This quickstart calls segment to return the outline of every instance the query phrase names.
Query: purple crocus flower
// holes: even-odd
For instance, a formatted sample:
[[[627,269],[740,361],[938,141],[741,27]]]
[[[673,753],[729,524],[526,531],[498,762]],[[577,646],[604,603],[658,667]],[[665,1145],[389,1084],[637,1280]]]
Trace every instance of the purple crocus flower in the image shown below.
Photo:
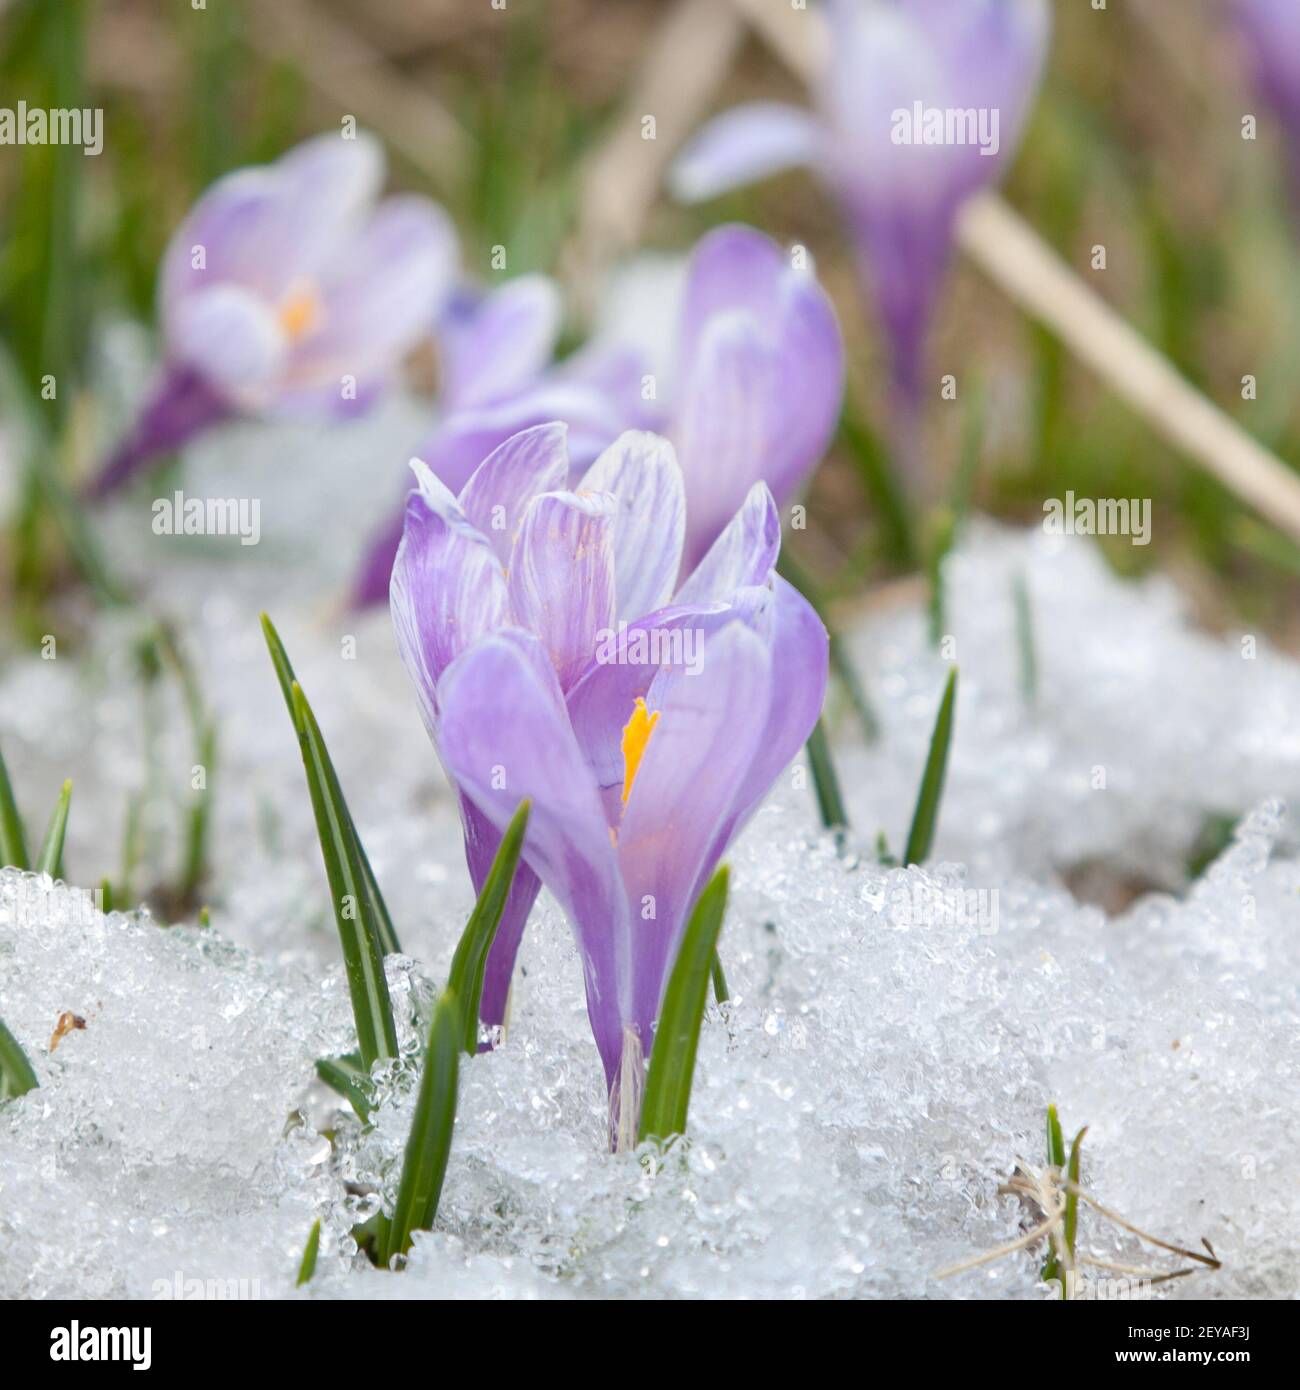
[[[1283,125],[1286,151],[1290,164],[1294,205],[1300,213],[1300,5],[1293,0],[1238,0],[1240,18],[1248,42],[1258,86],[1275,110]]]
[[[767,485],[758,482],[685,584],[677,585],[684,534],[685,489],[671,444],[656,435],[629,431],[600,456],[575,491],[562,490],[567,471],[563,426],[548,425],[517,435],[484,461],[457,498],[419,465],[392,582],[392,609],[398,642],[436,749],[459,794],[471,877],[481,885],[507,820],[524,796],[533,802],[524,859],[489,959],[481,1015],[488,1025],[501,1022],[522,929],[541,880],[549,886],[573,924],[584,966],[589,1015],[621,1134],[634,1133],[641,1059],[649,1054],[664,985],[690,908],[730,842],[809,735],[820,710],[827,677],[827,634],[812,609],[774,570],[781,540],[778,512]]]
[[[361,133],[352,139],[327,134],[308,140],[269,166],[240,170],[222,178],[204,194],[172,238],[162,263],[159,294],[165,362],[135,425],[93,481],[91,492],[102,496],[212,424],[235,415],[277,413],[316,417],[356,413],[372,400],[406,352],[418,342],[451,286],[457,259],[454,230],[439,206],[420,196],[397,196],[376,204],[385,171],[379,143]]]
[[[852,234],[862,283],[870,288],[891,346],[894,378],[901,404],[914,411],[922,389],[924,340],[951,251],[955,216],[965,198],[996,180],[1017,144],[1043,64],[1051,22],[1046,0],[830,0],[825,7],[830,29],[826,69],[817,85],[818,115],[781,103],[761,102],[736,108],[711,121],[681,154],[673,170],[674,192],[687,201],[701,200],[783,169],[807,164],[834,189]]]
[[[763,480],[782,505],[795,493],[824,453],[838,416],[844,381],[843,347],[833,307],[811,269],[796,265],[774,241],[745,226],[726,226],[704,236],[690,256],[679,311],[676,350],[663,372],[649,371],[639,352],[614,340],[598,343],[544,372],[558,328],[559,304],[547,282],[531,277],[511,283],[465,308],[453,307],[441,331],[447,379],[443,424],[418,454],[450,489],[457,489],[492,448],[518,430],[550,419],[568,422],[573,468],[583,469],[619,430],[632,426],[657,428],[674,442],[684,478],[687,518],[682,562],[688,570],[700,560],[757,481]],[[373,542],[353,595],[360,606],[385,593],[401,530],[399,517]]]

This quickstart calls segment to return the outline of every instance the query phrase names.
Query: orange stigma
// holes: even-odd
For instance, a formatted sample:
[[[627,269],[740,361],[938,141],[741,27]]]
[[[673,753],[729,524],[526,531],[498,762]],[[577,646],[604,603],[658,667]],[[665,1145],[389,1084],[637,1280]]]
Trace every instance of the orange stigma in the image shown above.
[[[313,284],[297,284],[289,290],[280,304],[278,314],[280,326],[291,341],[297,341],[315,326],[320,316],[320,301]]]
[[[648,713],[643,697],[638,697],[630,719],[622,731],[621,748],[625,765],[625,775],[621,801],[626,805],[635,779],[651,735],[660,716],[660,712]]]

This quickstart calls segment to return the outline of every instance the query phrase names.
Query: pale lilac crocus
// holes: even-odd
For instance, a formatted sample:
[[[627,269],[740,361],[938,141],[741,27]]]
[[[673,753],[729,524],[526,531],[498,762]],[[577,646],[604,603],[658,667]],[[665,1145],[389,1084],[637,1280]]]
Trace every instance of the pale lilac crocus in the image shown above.
[[[381,147],[360,132],[353,138],[326,134],[307,141],[268,166],[239,170],[218,180],[197,203],[169,242],[161,268],[158,296],[164,363],[135,423],[92,482],[92,492],[103,496],[212,425],[237,415],[283,415],[322,418],[358,413],[374,400],[406,353],[427,334],[428,325],[453,286],[458,256],[454,230],[444,212],[427,198],[407,194],[377,201],[385,170]]]
[[[822,458],[838,419],[844,384],[843,345],[834,309],[801,250],[797,261],[770,238],[744,225],[727,225],[703,236],[688,261],[674,357],[660,398],[662,429],[675,445],[684,480],[687,522],[682,564],[687,572],[701,560],[757,481],[765,483],[780,506],[795,496]]]
[[[825,452],[839,414],[844,382],[843,346],[833,307],[810,266],[796,261],[771,239],[745,226],[726,226],[702,237],[688,260],[672,357],[662,370],[617,334],[544,371],[559,323],[559,306],[546,282],[533,277],[506,285],[462,315],[453,312],[440,331],[447,379],[443,423],[418,454],[451,490],[461,487],[472,468],[507,436],[534,423],[558,419],[570,425],[569,448],[573,468],[580,471],[623,427],[653,427],[673,441],[684,479],[686,515],[682,565],[688,570],[700,560],[757,481],[764,481],[781,505],[796,494]],[[353,594],[358,605],[376,601],[385,590],[402,525],[397,517],[369,547]]]
[[[460,797],[471,877],[481,885],[502,830],[523,797],[533,802],[524,858],[488,964],[481,1018],[490,1025],[502,1021],[519,940],[541,880],[551,889],[573,926],[583,963],[590,1020],[620,1130],[632,1132],[641,1059],[649,1055],[665,982],[693,902],[730,842],[805,741],[820,711],[827,677],[827,636],[811,606],[775,572],[781,525],[770,490],[758,482],[699,565],[679,587],[685,499],[681,472],[668,441],[648,433],[625,433],[597,460],[575,491],[566,491],[563,428],[546,425],[514,437],[487,459],[456,498],[424,468],[407,504],[405,533],[392,576],[392,609],[398,643],[436,749]]]
[[[1281,121],[1285,149],[1291,173],[1293,204],[1300,215],[1300,5],[1294,0],[1237,0],[1240,19],[1248,43],[1257,84]]]
[[[923,387],[925,341],[951,252],[956,214],[966,198],[996,181],[1015,149],[1042,71],[1051,20],[1046,0],[829,0],[825,67],[815,85],[816,113],[782,103],[760,102],[735,108],[709,122],[680,155],[671,174],[675,193],[694,202],[791,167],[808,166],[830,186],[840,203],[858,258],[860,278],[873,297],[890,346],[899,405],[914,411]],[[940,143],[929,142],[941,127]]]
[[[591,347],[558,364],[552,362],[562,323],[562,305],[556,284],[542,275],[523,275],[491,291],[462,286],[447,302],[434,332],[441,363],[440,422],[415,453],[451,491],[458,492],[478,466],[497,446],[524,429],[557,420],[569,426],[568,448],[573,468],[584,468],[626,427],[652,422],[641,402],[641,365],[633,350],[621,347]],[[357,608],[384,601],[403,526],[403,508],[397,507],[392,518],[369,544],[354,585],[352,601]]]

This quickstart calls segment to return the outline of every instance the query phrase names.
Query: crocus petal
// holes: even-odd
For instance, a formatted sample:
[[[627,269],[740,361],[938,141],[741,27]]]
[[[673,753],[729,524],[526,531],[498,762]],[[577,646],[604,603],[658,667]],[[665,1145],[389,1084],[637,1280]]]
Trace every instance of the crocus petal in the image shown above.
[[[661,669],[698,668],[702,658],[703,636],[710,622],[731,611],[729,605],[717,604],[672,606],[641,617],[598,644],[596,655],[565,697],[571,724],[601,792],[615,791],[607,805],[612,825],[621,817],[621,793],[625,772],[620,737],[637,698],[645,697]]]
[[[551,359],[560,330],[563,306],[555,283],[542,275],[525,275],[467,304],[464,298],[454,301],[440,323],[437,336],[442,350],[443,379],[442,396],[449,411],[485,405],[522,391],[543,371]]]
[[[418,459],[412,462],[419,486],[407,499],[403,534],[391,575],[390,602],[400,656],[417,690],[427,727],[432,731],[437,721],[437,684],[449,663],[483,635],[506,624],[509,610],[505,578],[491,544],[466,520],[455,499]]]
[[[528,633],[506,632],[487,637],[468,650],[447,670],[439,690],[441,713],[438,740],[441,755],[456,784],[500,834],[524,797],[533,802],[523,856],[565,909],[578,937],[584,964],[589,1015],[609,1081],[621,1053],[623,1012],[631,994],[627,966],[627,906],[610,837],[597,793],[564,713],[554,676],[546,670],[544,654],[529,657],[526,648],[537,643]]]
[[[562,689],[567,689],[586,667],[595,648],[599,633],[613,627],[615,607],[615,579],[613,537],[615,503],[609,496],[557,492],[539,496],[530,504],[511,554],[508,575],[510,605],[517,623],[538,634],[554,665]]]
[[[616,618],[630,620],[661,607],[671,596],[680,567],[685,533],[685,500],[681,470],[671,443],[656,434],[628,430],[603,452],[579,484],[579,491],[612,494],[616,501],[613,538],[616,585]]]
[[[774,334],[777,380],[782,384],[769,403],[764,451],[759,475],[766,481],[778,503],[785,504],[821,461],[837,425],[844,392],[845,368],[843,344],[834,307],[811,270],[787,270],[782,280]]]
[[[417,451],[449,488],[459,492],[480,464],[506,439],[535,426],[558,421],[569,426],[567,445],[571,469],[586,467],[624,426],[604,394],[580,384],[567,384],[557,379],[537,386],[513,399],[484,407],[459,411],[447,417]]]
[[[737,590],[764,584],[774,568],[780,551],[780,521],[774,500],[766,484],[759,482],[750,489],[741,507],[682,586],[676,600],[677,604],[700,604],[727,600]]]
[[[682,559],[687,570],[696,565],[763,467],[764,447],[767,436],[765,417],[773,392],[779,389],[773,353],[763,339],[757,320],[745,313],[731,312],[716,316],[706,327],[675,425],[685,483],[689,527]]]
[[[702,673],[663,672],[651,687],[646,706],[659,715],[639,765],[618,834],[618,854],[629,904],[639,916],[632,939],[634,988],[631,1019],[648,1055],[652,1045],[651,1026],[657,1016],[667,971],[681,937],[695,884],[715,866],[719,830],[732,810],[735,796],[755,755],[770,705],[772,660],[761,638],[738,621],[708,636]]]
[[[428,325],[449,290],[457,256],[455,233],[447,216],[437,205],[422,197],[408,196],[386,200],[356,237],[350,239],[321,274],[319,326],[301,337],[292,353],[286,385],[288,389],[346,377],[357,382],[388,371],[428,330]]]
[[[569,460],[566,441],[567,425],[552,421],[519,432],[494,449],[476,470],[460,493],[460,505],[469,522],[488,537],[503,565],[508,559],[529,505],[540,494],[562,489],[568,480]]]
[[[262,300],[236,284],[221,284],[188,296],[177,309],[172,332],[173,359],[195,371],[219,391],[242,404],[255,404],[268,398],[270,387],[286,355],[287,343],[275,319]]]
[[[1290,164],[1294,210],[1300,216],[1300,8],[1289,0],[1238,0],[1237,11],[1248,45],[1256,83],[1281,120],[1285,151]]]
[[[843,348],[834,309],[809,266],[792,264],[790,257],[770,239],[744,226],[727,226],[703,238],[692,255],[682,311],[681,344],[683,387],[679,401],[676,427],[687,491],[687,565],[697,561],[741,502],[749,486],[761,477],[781,503],[788,499],[821,459],[837,421],[844,382]]]
[[[828,676],[828,634],[818,615],[805,598],[780,576],[774,576],[770,599],[747,620],[771,652],[772,674],[769,705],[752,759],[734,795],[733,804],[720,825],[706,862],[720,858],[729,842],[747,822],[780,775],[806,743],[822,710]],[[693,887],[696,894],[704,889],[706,874]]]
[[[824,140],[823,128],[807,111],[781,103],[756,102],[731,109],[706,124],[679,155],[670,172],[670,184],[675,197],[686,202],[697,202],[796,166],[815,163]]]
[[[761,325],[774,319],[779,308],[783,281],[792,268],[787,253],[768,236],[738,223],[718,227],[701,238],[691,253],[681,299],[678,350],[680,370],[688,379],[697,369],[702,337],[716,319],[732,311],[749,315]]]

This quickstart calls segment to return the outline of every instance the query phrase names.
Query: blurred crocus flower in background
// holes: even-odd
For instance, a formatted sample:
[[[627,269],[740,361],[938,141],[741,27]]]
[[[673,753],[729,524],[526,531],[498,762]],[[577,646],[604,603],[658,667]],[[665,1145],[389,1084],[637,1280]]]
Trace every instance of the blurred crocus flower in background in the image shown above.
[[[501,1023],[521,934],[541,880],[552,890],[573,925],[584,967],[589,1015],[610,1091],[612,1121],[623,1138],[634,1134],[641,1060],[650,1054],[662,993],[690,908],[730,842],[807,738],[820,711],[827,677],[827,636],[811,606],[774,571],[780,544],[779,516],[767,486],[758,482],[700,564],[679,587],[686,500],[681,472],[669,441],[641,431],[622,435],[569,492],[563,427],[551,424],[516,435],[483,463],[457,498],[419,464],[392,579],[391,603],[398,644],[440,759],[459,792],[469,866],[476,888],[486,875],[501,832],[522,797],[533,800],[524,858],[488,961],[482,1004],[483,1022]]]
[[[1300,214],[1300,4],[1295,0],[1237,0],[1237,7],[1252,57],[1256,82],[1282,122],[1284,142],[1290,168],[1294,206]]]
[[[616,330],[558,365],[545,370],[558,330],[560,308],[548,281],[526,276],[449,315],[440,330],[446,380],[443,422],[418,455],[448,487],[455,491],[493,447],[520,429],[550,419],[568,423],[571,466],[579,471],[623,429],[650,427],[663,432],[674,444],[684,480],[686,515],[682,563],[689,569],[703,556],[757,481],[764,481],[781,504],[793,495],[820,461],[837,422],[845,378],[842,344],[834,309],[810,266],[798,264],[771,239],[745,226],[725,226],[698,242],[687,263],[669,362],[648,361],[633,332],[622,340]],[[400,517],[371,544],[353,595],[358,605],[375,601],[385,592],[401,530]]]
[[[653,422],[641,396],[642,368],[637,354],[628,347],[594,345],[557,364],[552,361],[563,323],[559,289],[547,277],[526,274],[491,291],[462,287],[449,300],[434,330],[441,362],[440,425],[417,447],[416,454],[451,491],[459,491],[492,450],[520,431],[542,423],[560,421],[569,427],[568,447],[572,468],[586,467],[623,429]],[[358,608],[385,601],[403,525],[403,509],[398,506],[392,519],[369,544],[354,586],[352,601]]]
[[[327,134],[308,140],[271,165],[235,171],[216,182],[198,202],[169,242],[160,273],[159,302],[164,364],[137,420],[92,482],[92,493],[105,495],[209,426],[233,416],[272,414],[324,418],[358,413],[371,403],[406,353],[427,335],[428,325],[453,286],[458,257],[454,230],[442,209],[426,198],[407,194],[377,201],[386,168],[378,143],[361,132],[353,138]]]
[[[710,121],[681,153],[672,172],[673,191],[685,201],[699,201],[793,166],[809,166],[837,195],[853,239],[861,280],[873,297],[891,348],[894,381],[901,407],[914,411],[922,390],[925,340],[950,257],[956,214],[965,199],[996,181],[1017,145],[1042,69],[1051,26],[1046,0],[830,0],[823,8],[829,22],[826,65],[815,91],[818,113],[779,103],[760,102],[735,108]]]
[[[686,500],[686,536],[682,563],[689,570],[701,559],[757,482],[765,482],[779,505],[793,497],[822,458],[838,420],[844,385],[843,345],[834,309],[801,249],[796,260],[771,239],[745,226],[729,225],[710,232],[699,241],[688,262],[674,353],[660,400],[660,428],[674,443],[683,474]]]

